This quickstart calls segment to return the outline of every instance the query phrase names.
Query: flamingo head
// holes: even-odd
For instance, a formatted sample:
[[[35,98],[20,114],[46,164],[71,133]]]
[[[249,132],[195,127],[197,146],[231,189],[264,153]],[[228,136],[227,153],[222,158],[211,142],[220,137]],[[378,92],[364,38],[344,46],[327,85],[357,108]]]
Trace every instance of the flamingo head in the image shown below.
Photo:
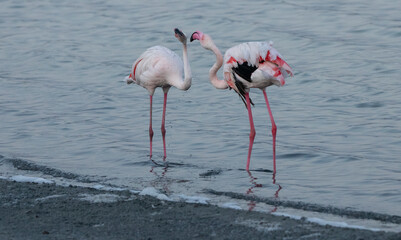
[[[195,40],[199,40],[200,43],[202,47],[204,47],[206,49],[211,50],[211,49],[214,45],[214,44],[210,36],[200,31],[196,31],[191,35],[190,42],[191,42]]]
[[[191,42],[195,40],[199,40],[200,41],[204,36],[203,32],[199,31],[195,31],[191,36],[190,41]]]
[[[177,28],[174,29],[175,35],[175,36],[181,43],[186,44],[187,40],[187,37],[186,36],[182,31]]]

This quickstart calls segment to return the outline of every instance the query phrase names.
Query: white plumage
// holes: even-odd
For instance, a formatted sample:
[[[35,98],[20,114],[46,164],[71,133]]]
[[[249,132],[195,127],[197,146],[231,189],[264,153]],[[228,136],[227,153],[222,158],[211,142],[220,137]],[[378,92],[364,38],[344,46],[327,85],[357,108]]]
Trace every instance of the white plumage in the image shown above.
[[[233,70],[246,62],[247,65],[256,67],[253,71],[250,79],[245,79],[237,74],[236,78],[244,84],[246,88],[264,88],[274,84],[278,86],[281,86],[285,84],[285,79],[288,75],[292,76],[292,70],[286,62],[281,59],[283,59],[279,52],[272,46],[272,42],[247,42],[234,46],[227,50],[224,56],[224,68],[223,66],[224,73],[231,73],[235,74]],[[233,81],[230,77],[225,81]],[[230,86],[235,84],[231,84]]]
[[[171,86],[175,87],[182,90],[187,90],[190,88],[192,79],[190,66],[189,64],[187,52],[187,37],[178,28],[174,29],[175,36],[183,45],[183,60],[174,52],[167,48],[162,46],[155,46],[147,49],[133,64],[131,73],[126,80],[127,84],[135,83],[143,87],[148,90],[150,97],[150,119],[149,126],[150,148],[150,157],[152,157],[152,140],[153,136],[152,121],[152,98],[154,94],[155,88],[159,87],[163,88],[164,96],[163,113],[161,129],[163,140],[164,158],[166,158],[165,127],[165,117],[167,98],[167,94]]]
[[[172,86],[182,90],[187,90],[191,86],[191,82],[190,78],[185,81],[184,74],[184,64],[180,57],[176,53],[165,47],[161,46],[153,46],[155,47],[148,48],[134,63],[132,67],[132,78],[135,83],[147,89],[150,95],[153,95],[155,88],[160,87],[164,88]]]

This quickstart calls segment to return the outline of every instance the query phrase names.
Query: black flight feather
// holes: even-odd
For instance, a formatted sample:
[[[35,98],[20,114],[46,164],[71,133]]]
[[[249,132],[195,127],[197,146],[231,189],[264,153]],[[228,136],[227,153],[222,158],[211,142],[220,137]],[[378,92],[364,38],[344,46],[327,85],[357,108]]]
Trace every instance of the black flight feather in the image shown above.
[[[242,64],[238,64],[238,66],[234,68],[232,68],[235,73],[239,76],[245,80],[249,82],[252,82],[251,77],[252,73],[258,68],[255,66],[250,66],[249,67],[248,62],[243,62]]]
[[[236,86],[238,90],[238,92],[237,92],[239,95],[241,99],[244,103],[247,108],[245,93],[246,93],[245,91],[245,87],[243,83],[237,79],[235,72],[233,75],[234,77],[234,81]],[[250,98],[250,102],[253,106],[254,104]]]

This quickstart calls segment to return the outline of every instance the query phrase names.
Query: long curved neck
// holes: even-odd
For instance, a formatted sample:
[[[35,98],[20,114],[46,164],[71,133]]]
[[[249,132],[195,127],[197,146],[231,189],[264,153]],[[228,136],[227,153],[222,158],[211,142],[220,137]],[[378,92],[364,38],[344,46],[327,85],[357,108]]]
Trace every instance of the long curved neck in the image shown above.
[[[228,88],[226,81],[218,79],[217,74],[218,70],[220,69],[223,64],[223,57],[217,46],[213,43],[212,47],[210,49],[216,56],[216,61],[209,71],[209,75],[210,81],[215,88],[220,89],[224,89]]]
[[[184,72],[184,80],[181,85],[177,88],[184,90],[188,90],[190,88],[192,81],[192,75],[190,66],[188,58],[187,47],[186,43],[183,43],[183,54]]]

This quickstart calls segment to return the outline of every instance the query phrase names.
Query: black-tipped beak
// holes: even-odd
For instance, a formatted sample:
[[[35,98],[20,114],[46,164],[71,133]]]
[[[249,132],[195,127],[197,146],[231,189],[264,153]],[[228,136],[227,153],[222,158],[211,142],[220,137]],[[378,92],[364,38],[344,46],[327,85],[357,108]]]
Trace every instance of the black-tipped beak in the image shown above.
[[[174,29],[175,34],[179,35],[180,36],[184,36],[183,32],[181,31],[177,28]]]
[[[195,32],[191,35],[190,40],[190,42],[194,41],[196,39],[193,38],[194,34],[197,34],[197,32]]]

